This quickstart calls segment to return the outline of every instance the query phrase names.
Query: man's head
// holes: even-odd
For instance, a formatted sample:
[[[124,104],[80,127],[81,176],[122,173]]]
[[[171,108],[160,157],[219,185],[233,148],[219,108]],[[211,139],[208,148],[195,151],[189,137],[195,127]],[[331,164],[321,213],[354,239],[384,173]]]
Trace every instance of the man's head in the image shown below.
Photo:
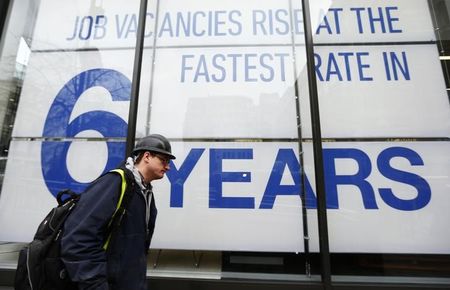
[[[170,159],[175,159],[175,157],[171,151],[171,146],[168,140],[164,136],[157,134],[152,134],[145,137],[138,141],[131,155],[136,158],[136,163],[135,165],[144,178],[145,182],[149,182],[156,179],[161,179],[164,175],[164,173],[170,169]]]

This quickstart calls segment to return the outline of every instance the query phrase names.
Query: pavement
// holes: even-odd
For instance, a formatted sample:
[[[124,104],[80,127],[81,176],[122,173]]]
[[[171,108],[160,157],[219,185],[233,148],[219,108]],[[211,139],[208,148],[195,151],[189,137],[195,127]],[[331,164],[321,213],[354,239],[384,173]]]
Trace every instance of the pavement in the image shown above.
[[[181,250],[166,250],[152,249],[149,254],[147,264],[147,277],[158,278],[173,278],[196,279],[219,280],[221,277],[221,257],[220,252]],[[13,279],[14,271],[17,266],[18,253],[25,243],[0,242],[0,290],[11,290],[14,288],[9,286]]]

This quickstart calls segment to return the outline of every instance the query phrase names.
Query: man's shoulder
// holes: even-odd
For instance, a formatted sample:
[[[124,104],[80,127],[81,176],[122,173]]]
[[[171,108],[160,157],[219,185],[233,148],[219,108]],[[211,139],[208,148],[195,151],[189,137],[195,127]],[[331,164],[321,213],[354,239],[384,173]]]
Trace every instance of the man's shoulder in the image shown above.
[[[124,172],[123,176],[124,176],[127,187],[133,188],[135,185],[135,179],[132,171],[127,168],[124,166],[120,166],[109,172],[116,173],[116,175],[121,176],[121,174],[116,171],[120,170]]]

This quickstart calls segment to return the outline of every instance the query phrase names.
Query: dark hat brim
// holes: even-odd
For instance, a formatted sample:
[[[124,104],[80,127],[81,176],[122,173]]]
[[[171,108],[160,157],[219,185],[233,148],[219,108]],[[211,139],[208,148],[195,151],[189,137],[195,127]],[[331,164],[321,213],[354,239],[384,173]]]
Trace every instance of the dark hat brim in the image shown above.
[[[133,150],[133,155],[137,155],[139,151],[140,152],[145,151],[151,152],[160,153],[167,156],[171,159],[176,159],[176,157],[169,152],[161,149],[155,148],[150,149],[144,148],[135,148],[137,149]]]

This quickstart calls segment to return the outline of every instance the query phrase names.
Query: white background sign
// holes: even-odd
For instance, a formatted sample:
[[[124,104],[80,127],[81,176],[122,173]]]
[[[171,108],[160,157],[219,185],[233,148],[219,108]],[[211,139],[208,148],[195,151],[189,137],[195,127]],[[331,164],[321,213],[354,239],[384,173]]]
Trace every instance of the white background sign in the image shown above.
[[[154,184],[159,213],[153,248],[303,252],[302,220],[297,169],[297,119],[301,121],[303,138],[312,138],[302,18],[299,1],[234,1],[161,1],[158,13],[153,3],[149,7],[146,47],[143,58],[137,129],[137,138],[155,131],[172,139],[175,159],[168,177]],[[340,142],[324,143],[330,242],[332,252],[421,253],[450,253],[447,209],[450,178],[449,143],[441,140],[450,137],[450,110],[436,46],[428,6],[426,0],[370,1],[313,1],[313,25],[316,32],[315,60],[323,138],[376,139],[387,142]],[[50,154],[42,154],[46,137],[73,141],[65,155],[57,151],[72,180],[86,184],[100,175],[111,156],[104,139],[119,141],[126,137],[116,124],[126,128],[134,54],[137,2],[107,1],[103,3],[72,1],[61,6],[60,1],[46,0],[41,2],[36,24],[32,49],[18,109],[0,200],[0,241],[29,241],[38,223],[55,203],[46,179],[52,166]],[[318,251],[317,214],[314,204],[314,175],[311,142],[304,143],[304,165],[308,182],[308,220],[312,251]],[[183,180],[175,179],[184,162],[191,162],[192,172]],[[228,172],[238,173],[235,182],[223,182],[219,177]],[[417,138],[437,139],[433,142],[412,142]],[[296,111],[297,96],[300,104],[300,117]],[[231,155],[220,155],[222,150],[231,150]],[[399,138],[412,141],[392,142]],[[241,140],[227,143],[223,139]]]
[[[280,150],[295,158],[297,150],[295,143],[236,143],[172,142],[177,158],[172,166],[175,171],[179,170],[192,150],[203,150],[191,172],[183,183],[182,206],[170,202],[174,186],[167,177],[153,185],[159,212],[157,225],[152,247],[178,249],[277,251],[303,251],[302,233],[301,200],[297,194],[277,195],[269,207],[265,209],[261,202],[267,197],[270,178],[281,173],[281,179],[273,184],[292,187],[297,183],[292,176],[299,177],[289,166],[277,168],[276,161]],[[363,189],[354,184],[337,184],[338,208],[328,208],[328,215],[331,251],[336,252],[431,253],[449,253],[448,234],[448,222],[450,215],[447,206],[450,202],[447,192],[449,184],[449,163],[448,144],[444,142],[350,143],[326,143],[324,149],[347,153],[350,149],[360,154],[337,158],[334,163],[327,163],[326,168],[334,168],[337,176],[357,175],[359,170],[370,168],[364,179],[369,186]],[[39,222],[55,202],[43,182],[39,157],[41,142],[16,141],[11,148],[9,165],[0,203],[0,240],[25,241],[30,240]],[[253,200],[253,208],[214,207],[211,202],[213,196],[211,184],[211,150],[246,150],[252,152],[252,158],[222,159],[223,172],[240,172],[249,176],[249,182],[223,182],[221,197],[226,198],[249,198]],[[106,146],[100,142],[75,142],[68,157],[71,174],[79,179],[98,175],[101,170],[99,161],[106,159]],[[394,208],[382,198],[379,189],[391,189],[401,205],[415,199],[428,201],[424,207],[409,211]],[[308,202],[308,218],[311,240],[311,251],[318,251],[316,210]],[[391,178],[387,169],[380,168],[379,162],[387,164],[391,167],[415,176],[411,185]],[[314,189],[314,179],[311,143],[304,144],[306,178]],[[386,160],[381,153],[399,147],[412,154],[407,157],[395,156]],[[375,208],[366,208],[363,196],[369,196],[367,188],[373,189]],[[420,156],[424,165],[411,165],[411,156]],[[425,187],[418,189],[420,179],[424,180]],[[427,197],[426,188],[430,188],[431,195]],[[353,181],[358,184],[358,177]],[[81,151],[84,157],[80,160]]]

